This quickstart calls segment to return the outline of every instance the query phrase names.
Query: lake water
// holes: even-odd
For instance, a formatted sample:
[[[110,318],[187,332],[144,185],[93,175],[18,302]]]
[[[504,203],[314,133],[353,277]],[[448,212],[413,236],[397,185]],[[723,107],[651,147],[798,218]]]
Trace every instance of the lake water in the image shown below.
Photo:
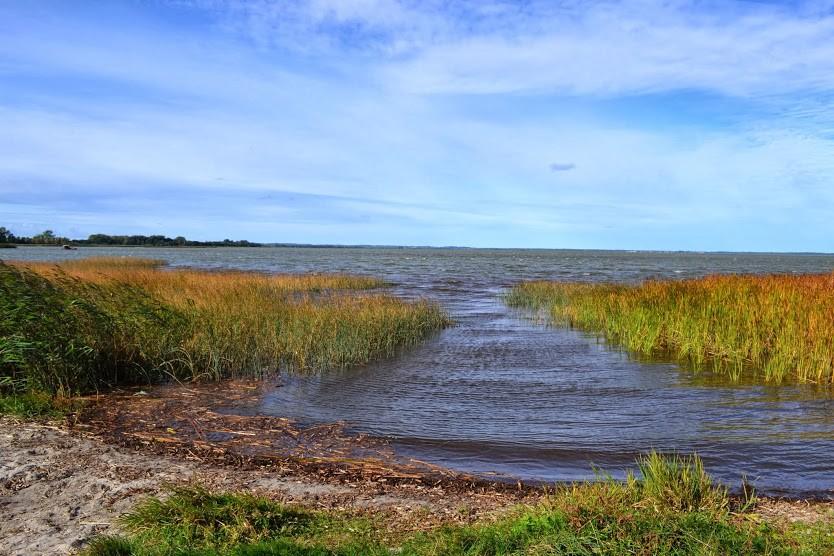
[[[436,299],[458,324],[401,356],[359,368],[317,376],[287,377],[254,406],[239,410],[293,417],[306,424],[345,421],[352,430],[386,438],[402,454],[467,472],[513,479],[549,481],[591,478],[593,465],[619,476],[637,454],[651,450],[700,453],[714,477],[736,486],[745,473],[761,491],[770,494],[827,496],[834,492],[834,389],[805,386],[765,386],[730,382],[721,377],[695,373],[671,363],[638,361],[584,333],[543,325],[501,303],[500,294],[517,281],[532,279],[633,282],[652,277],[679,278],[731,272],[760,273],[828,272],[834,270],[834,255],[668,253],[540,250],[498,250],[387,248],[277,248],[229,249],[82,248],[77,251],[30,247],[0,253],[0,258],[55,259],[102,255],[130,255],[165,259],[173,265],[249,269],[273,272],[349,272],[380,276],[393,283],[396,295]]]

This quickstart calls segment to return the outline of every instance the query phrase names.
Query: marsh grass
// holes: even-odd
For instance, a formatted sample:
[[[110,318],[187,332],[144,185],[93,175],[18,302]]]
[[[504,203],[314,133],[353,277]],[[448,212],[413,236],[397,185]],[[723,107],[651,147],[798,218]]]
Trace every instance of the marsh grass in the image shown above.
[[[764,555],[825,554],[834,549],[831,523],[777,527],[764,524],[746,509],[733,511],[725,488],[714,485],[697,457],[667,457],[651,453],[638,461],[637,473],[624,483],[608,480],[562,486],[536,505],[515,507],[503,515],[468,526],[450,525],[425,533],[392,535],[383,524],[338,513],[326,513],[291,507],[263,498],[237,493],[212,493],[199,488],[178,488],[164,498],[150,498],[121,520],[129,536],[95,539],[85,556],[125,555],[152,556],[172,554],[207,555],[339,555],[470,556],[529,555],[689,555],[760,554]]]
[[[318,371],[361,364],[415,344],[449,323],[446,314],[434,303],[423,301],[409,302],[370,290],[384,284],[375,278],[346,275],[271,275],[243,272],[211,272],[162,269],[159,260],[113,258],[73,261],[58,265],[41,263],[0,264],[0,374],[7,382],[0,385],[0,393],[44,390],[52,394],[87,392],[117,384],[144,383],[167,379],[190,380],[264,376],[282,369],[299,372]]]
[[[735,378],[747,373],[769,382],[789,380],[826,384],[834,383],[834,274],[788,276],[719,275],[687,280],[651,280],[638,285],[591,284],[538,281],[519,284],[506,295],[506,302],[512,306],[546,311],[554,322],[602,334],[607,339],[635,353],[648,356],[671,356],[687,362],[694,368],[709,367]]]
[[[0,376],[5,377],[5,386],[0,386],[6,393],[43,390],[53,394],[68,394],[75,391],[89,391],[104,383],[131,382],[147,376],[173,346],[165,344],[186,322],[179,314],[155,300],[137,287],[115,282],[106,286],[84,282],[64,274],[55,274],[49,279],[34,272],[0,263]]]
[[[664,455],[654,452],[639,458],[636,463],[640,474],[640,479],[635,479],[634,475],[629,475],[627,481],[634,490],[639,490],[643,502],[650,505],[655,511],[672,510],[689,512],[696,511],[720,513],[726,511],[729,506],[729,499],[726,488],[715,484],[705,470],[702,461],[698,456]]]
[[[164,260],[130,257],[94,257],[65,261],[58,264],[46,262],[14,262],[15,266],[29,269],[47,276],[59,274],[68,275],[88,283],[109,283],[115,280],[139,286],[151,293],[160,295],[171,301],[187,299],[197,302],[211,300],[215,290],[226,293],[244,293],[250,290],[269,295],[304,292],[309,293],[338,290],[367,290],[384,287],[387,283],[375,277],[345,274],[270,274],[233,270],[198,270],[187,268],[165,268],[165,272],[158,272],[166,266]]]

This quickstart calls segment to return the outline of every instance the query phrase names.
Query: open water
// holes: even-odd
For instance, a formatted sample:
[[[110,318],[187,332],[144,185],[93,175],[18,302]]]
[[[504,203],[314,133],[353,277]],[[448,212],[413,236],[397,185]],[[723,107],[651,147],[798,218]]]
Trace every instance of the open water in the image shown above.
[[[346,371],[313,376],[290,376],[247,411],[292,417],[308,424],[344,421],[354,431],[387,438],[401,454],[464,471],[511,480],[553,481],[592,478],[594,465],[619,477],[639,453],[652,450],[701,454],[711,474],[729,485],[739,484],[743,473],[765,494],[824,496],[834,494],[834,389],[800,385],[762,386],[686,369],[670,362],[640,362],[591,335],[543,324],[502,304],[501,293],[518,281],[536,279],[634,282],[653,277],[682,278],[717,273],[801,273],[834,271],[834,255],[526,250],[390,248],[81,248],[77,251],[28,247],[0,253],[1,257],[21,259],[56,259],[100,255],[128,255],[161,258],[176,266],[247,269],[271,272],[349,272],[379,276],[393,283],[393,293],[410,298],[425,297],[438,300],[458,323],[420,346],[391,359]]]

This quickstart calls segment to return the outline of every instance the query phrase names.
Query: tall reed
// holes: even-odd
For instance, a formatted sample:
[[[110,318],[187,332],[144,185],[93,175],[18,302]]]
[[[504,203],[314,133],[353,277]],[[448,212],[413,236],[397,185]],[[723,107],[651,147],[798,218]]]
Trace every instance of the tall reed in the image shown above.
[[[158,260],[93,259],[57,265],[40,263],[0,264],[0,377],[17,389],[34,387],[51,391],[84,392],[115,384],[158,380],[168,377],[191,380],[264,375],[283,369],[301,372],[351,366],[394,354],[397,350],[415,344],[450,322],[438,305],[427,301],[409,302],[377,292],[360,291],[378,287],[384,283],[374,278],[346,275],[270,275],[246,272],[213,272],[161,269]]]
[[[716,275],[690,280],[651,280],[638,285],[593,284],[538,281],[518,284],[505,297],[509,305],[547,311],[554,322],[600,333],[609,340],[636,353],[651,355],[673,356],[691,363],[696,369],[707,365],[736,377],[747,371],[771,383],[786,380],[834,384],[834,274],[814,275]]]

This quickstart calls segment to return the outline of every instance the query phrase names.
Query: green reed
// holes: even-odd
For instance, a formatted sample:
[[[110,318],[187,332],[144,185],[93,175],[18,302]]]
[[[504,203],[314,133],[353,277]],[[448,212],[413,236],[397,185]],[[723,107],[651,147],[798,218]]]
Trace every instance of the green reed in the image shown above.
[[[789,276],[718,275],[688,280],[654,280],[635,285],[569,283],[541,281],[518,284],[506,295],[506,302],[512,306],[546,311],[553,322],[595,332],[635,353],[653,356],[674,356],[699,368],[706,365],[735,377],[746,371],[771,383],[786,380],[830,384],[834,382],[834,274]]]
[[[116,260],[77,262],[61,265],[0,263],[0,394],[33,390],[70,394],[93,391],[113,385],[157,381],[172,377],[181,380],[263,376],[281,370],[316,371],[365,363],[419,342],[428,335],[450,323],[447,316],[437,304],[425,301],[408,302],[388,295],[363,291],[381,286],[380,280],[359,276],[337,275],[270,275],[240,272],[202,272],[191,270],[162,270],[157,262]]]

